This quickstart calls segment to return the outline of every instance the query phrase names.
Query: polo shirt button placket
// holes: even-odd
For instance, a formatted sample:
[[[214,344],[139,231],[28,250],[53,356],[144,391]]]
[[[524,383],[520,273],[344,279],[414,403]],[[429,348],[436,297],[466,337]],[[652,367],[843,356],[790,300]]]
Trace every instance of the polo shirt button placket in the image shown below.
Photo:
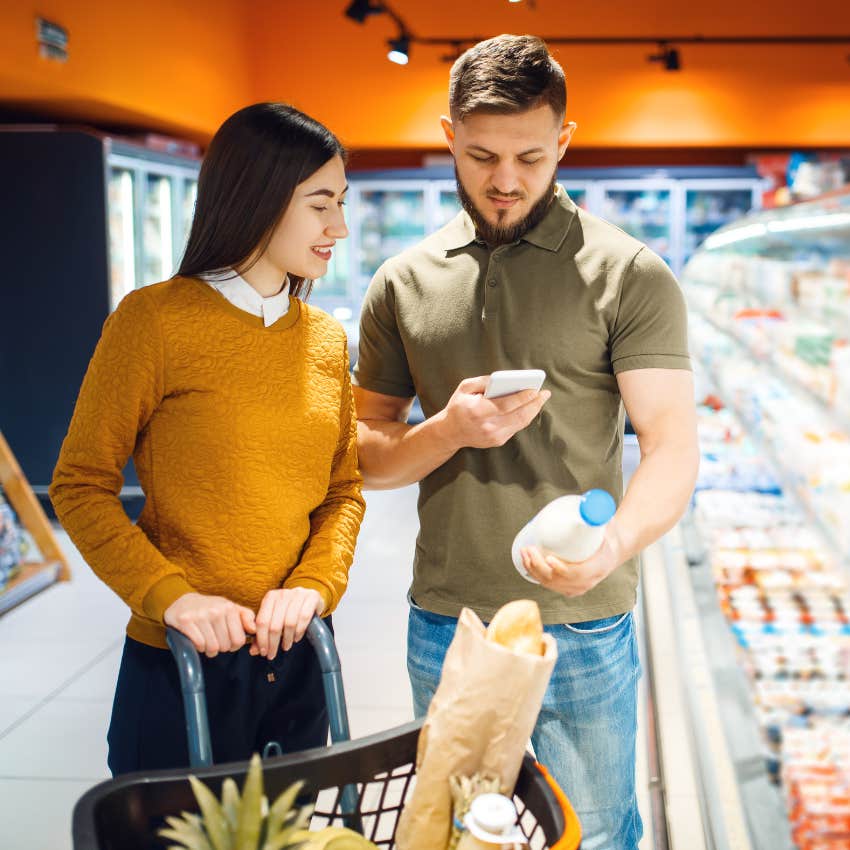
[[[489,265],[486,282],[487,286],[485,297],[484,319],[494,319],[498,313],[498,279],[497,258],[493,256]]]

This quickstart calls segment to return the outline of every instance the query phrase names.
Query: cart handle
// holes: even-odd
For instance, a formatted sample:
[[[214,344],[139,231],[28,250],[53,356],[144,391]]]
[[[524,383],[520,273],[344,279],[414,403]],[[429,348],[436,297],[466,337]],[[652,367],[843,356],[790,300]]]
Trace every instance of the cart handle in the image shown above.
[[[204,679],[200,656],[189,638],[174,628],[167,626],[166,639],[177,663],[183,697],[190,761],[191,767],[203,767],[212,765],[212,752],[204,686]],[[334,743],[350,740],[350,731],[339,657],[331,631],[321,618],[315,614],[306,630],[306,636],[316,652],[323,677],[323,685],[329,715],[331,738]]]
[[[559,840],[551,846],[551,850],[578,850],[582,835],[580,822],[569,800],[566,795],[549,772],[546,767],[534,760],[534,767],[540,772],[556,798],[564,817],[565,827],[564,832]]]

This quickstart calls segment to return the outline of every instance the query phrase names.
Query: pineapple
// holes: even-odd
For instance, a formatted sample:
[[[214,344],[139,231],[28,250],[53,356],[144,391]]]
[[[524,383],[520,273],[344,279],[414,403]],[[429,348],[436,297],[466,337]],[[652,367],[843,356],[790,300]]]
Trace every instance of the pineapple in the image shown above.
[[[344,827],[327,827],[319,831],[313,832],[301,832],[296,834],[296,838],[306,842],[299,846],[299,850],[373,850],[377,850],[377,846],[358,833]]]
[[[180,817],[173,816],[166,818],[167,828],[159,829],[158,836],[178,842],[169,846],[169,850],[297,850],[368,850],[376,846],[357,833],[341,827],[329,827],[317,832],[307,831],[313,806],[306,806],[296,810],[293,806],[303,782],[294,783],[281,794],[270,807],[264,794],[260,755],[255,754],[251,759],[241,796],[232,777],[224,780],[221,801],[195,776],[188,777],[202,814],[182,812]]]

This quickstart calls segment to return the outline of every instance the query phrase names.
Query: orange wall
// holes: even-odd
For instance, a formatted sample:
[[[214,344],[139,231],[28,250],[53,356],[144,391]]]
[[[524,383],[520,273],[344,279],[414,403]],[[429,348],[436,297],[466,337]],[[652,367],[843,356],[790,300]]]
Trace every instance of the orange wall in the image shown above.
[[[579,123],[575,146],[850,146],[850,43],[843,47],[758,47],[682,46],[683,72],[671,74],[644,60],[652,47],[553,47],[567,74],[570,118]],[[449,65],[438,61],[443,48],[414,45],[410,64],[402,68],[387,62],[385,40],[396,33],[387,16],[372,16],[361,26],[341,15],[345,2],[283,3],[278,0],[260,0],[262,29],[255,31],[259,98],[287,98],[323,119],[352,147],[431,146],[443,144],[437,116],[446,111]],[[850,2],[725,0],[689,5],[679,0],[636,3],[631,0],[536,0],[536,10],[499,0],[392,0],[392,5],[417,35],[442,36],[531,32],[541,35],[761,35],[850,33]],[[292,54],[272,49],[279,32],[301,47],[298,73],[292,73]]]
[[[86,120],[129,124],[178,133],[205,141],[225,116],[252,98],[253,78],[245,10],[248,5],[240,0],[206,0],[202,3],[177,0],[149,0],[145,2],[93,0],[5,0],[0,5],[0,100],[6,104]],[[63,25],[69,33],[69,59],[65,64],[40,58],[35,40],[35,14]]]
[[[329,124],[349,146],[357,148],[440,147],[443,143],[437,118],[445,111],[449,65],[438,60],[443,48],[415,46],[409,66],[399,67],[387,62],[385,40],[396,32],[386,16],[371,17],[362,27],[342,15],[349,0],[150,0],[122,5],[114,0],[5,0],[0,6],[0,102],[84,120],[133,124],[205,140],[231,111],[251,101],[276,98],[292,102]],[[575,147],[731,146],[735,147],[850,146],[850,43],[845,47],[681,47],[684,71],[670,74],[644,60],[650,46],[553,48],[566,70],[569,89],[569,116],[579,124]],[[777,0],[768,6],[757,0],[717,0],[689,8],[680,0],[635,3],[631,0],[537,0],[535,8],[496,0],[390,0],[416,34],[424,35],[490,35],[505,31],[558,35],[763,34],[850,33],[850,2]],[[34,40],[35,13],[62,23],[70,32],[70,60],[63,65],[39,58]]]

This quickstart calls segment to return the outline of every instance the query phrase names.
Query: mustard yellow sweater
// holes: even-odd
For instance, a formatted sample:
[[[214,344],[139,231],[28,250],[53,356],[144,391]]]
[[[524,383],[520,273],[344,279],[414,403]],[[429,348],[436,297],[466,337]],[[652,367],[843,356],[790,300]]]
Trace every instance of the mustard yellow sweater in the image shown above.
[[[356,433],[344,332],[328,315],[293,298],[288,314],[266,329],[261,319],[238,309],[205,283],[192,278],[178,278],[130,293],[107,321],[85,377],[49,493],[64,528],[92,568],[132,609],[127,634],[149,645],[166,647],[163,613],[179,596],[191,591],[224,596],[256,611],[266,591],[277,587],[308,587],[319,591],[330,614],[343,594],[364,507],[356,455]],[[147,501],[137,524],[130,522],[119,501],[123,467],[131,453]]]

